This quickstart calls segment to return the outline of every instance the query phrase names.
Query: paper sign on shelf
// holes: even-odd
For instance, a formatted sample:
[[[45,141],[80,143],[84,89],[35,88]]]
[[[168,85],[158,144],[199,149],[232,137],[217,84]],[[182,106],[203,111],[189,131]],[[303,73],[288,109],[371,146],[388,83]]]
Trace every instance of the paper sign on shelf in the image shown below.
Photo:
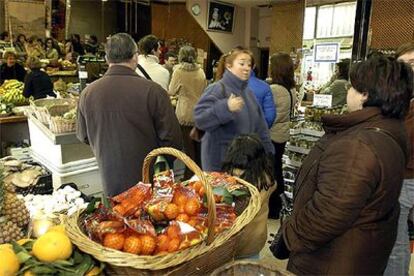
[[[332,95],[320,94],[315,94],[313,98],[313,106],[326,107],[331,108],[332,106]]]
[[[87,79],[88,78],[88,74],[87,71],[79,71],[79,79]]]
[[[339,60],[339,54],[340,44],[338,43],[322,43],[320,44],[315,44],[314,49],[314,61],[317,62],[324,62],[337,63]]]

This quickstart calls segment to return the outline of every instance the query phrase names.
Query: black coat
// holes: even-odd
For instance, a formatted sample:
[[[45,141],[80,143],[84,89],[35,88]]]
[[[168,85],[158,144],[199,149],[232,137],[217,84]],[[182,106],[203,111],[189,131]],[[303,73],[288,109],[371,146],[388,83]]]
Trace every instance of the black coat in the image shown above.
[[[15,79],[21,82],[25,82],[24,81],[26,74],[24,67],[17,63],[11,67],[8,67],[6,63],[5,63],[0,66],[0,86],[6,80]]]
[[[53,91],[53,85],[51,80],[49,76],[44,72],[38,69],[34,69],[33,71],[26,76],[24,89],[23,94],[27,99],[32,95],[35,100],[38,99],[44,98],[48,95],[54,97],[57,95]]]

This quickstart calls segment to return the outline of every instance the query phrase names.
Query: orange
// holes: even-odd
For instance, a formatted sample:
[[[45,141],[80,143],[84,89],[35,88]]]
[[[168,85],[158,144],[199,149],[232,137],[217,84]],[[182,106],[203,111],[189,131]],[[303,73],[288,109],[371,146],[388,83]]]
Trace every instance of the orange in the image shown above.
[[[185,212],[190,216],[195,215],[200,211],[200,203],[197,198],[193,198],[189,200],[188,199],[187,203],[184,208]]]
[[[184,206],[186,205],[178,205],[178,211],[181,215],[181,213],[185,213]]]
[[[175,238],[171,239],[169,243],[168,252],[170,252],[170,253],[178,250],[180,243],[180,239],[178,238]]]
[[[174,195],[173,199],[173,203],[179,206],[183,206],[185,205],[187,201],[187,198],[183,193],[177,192]]]
[[[122,216],[126,213],[126,210],[124,206],[120,204],[116,205],[115,205],[112,210],[116,213]]]
[[[150,255],[155,251],[156,247],[156,239],[152,236],[148,235],[144,235],[142,236],[141,237],[141,246],[142,244],[141,250],[141,254],[144,255]]]
[[[126,238],[124,243],[123,250],[125,252],[133,254],[139,254],[141,251],[141,241],[139,237],[134,235]]]
[[[201,187],[198,193],[200,196],[201,197],[203,197],[205,193],[205,191],[204,187]]]
[[[168,219],[172,220],[176,218],[179,213],[178,212],[178,207],[177,205],[173,203],[169,203],[166,207],[164,214]]]
[[[194,227],[197,225],[198,221],[195,219],[193,218],[189,220],[188,223],[190,225]]]
[[[180,229],[178,225],[170,225],[167,229],[167,234],[170,239],[179,238],[181,233]]]
[[[118,250],[120,250],[122,249],[124,245],[125,239],[124,235],[120,233],[107,233],[104,238],[103,245],[106,247]]]
[[[157,251],[162,252],[162,251],[166,251],[168,250],[169,242],[169,237],[167,235],[163,234],[162,234],[157,237]]]
[[[188,222],[190,218],[189,217],[187,214],[183,213],[182,213],[180,214],[176,217],[176,219],[177,221]]]
[[[194,183],[193,186],[194,190],[198,193],[199,191],[203,186],[201,182],[198,181]]]

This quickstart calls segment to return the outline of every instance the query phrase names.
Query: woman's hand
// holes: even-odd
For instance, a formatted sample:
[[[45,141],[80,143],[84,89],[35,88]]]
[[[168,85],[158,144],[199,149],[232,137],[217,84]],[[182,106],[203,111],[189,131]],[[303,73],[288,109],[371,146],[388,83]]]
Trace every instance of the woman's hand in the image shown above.
[[[242,97],[231,94],[227,102],[228,107],[231,112],[239,112],[244,106],[244,101]]]

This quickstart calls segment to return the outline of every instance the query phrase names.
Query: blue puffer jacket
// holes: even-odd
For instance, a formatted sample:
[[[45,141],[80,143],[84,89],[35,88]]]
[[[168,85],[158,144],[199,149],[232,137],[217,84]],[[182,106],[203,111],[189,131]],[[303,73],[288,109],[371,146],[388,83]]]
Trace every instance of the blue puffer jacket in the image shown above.
[[[273,123],[276,118],[276,106],[274,102],[273,95],[269,84],[262,80],[256,77],[252,70],[248,83],[249,87],[254,93],[258,102],[259,106],[261,106],[263,112],[269,129],[273,124]]]
[[[230,72],[226,70],[221,80],[216,83],[209,86],[195,107],[194,111],[195,125],[200,129],[205,131],[201,144],[202,169],[206,171],[221,171],[221,166],[227,149],[231,141],[240,134],[245,134],[256,133],[260,137],[267,152],[274,154],[274,149],[270,137],[269,131],[262,111],[258,104],[254,95],[248,87],[248,82],[241,80]],[[232,93],[243,98],[245,105],[241,111],[234,113],[229,111],[227,103],[228,99]],[[224,92],[221,84],[224,84]]]

